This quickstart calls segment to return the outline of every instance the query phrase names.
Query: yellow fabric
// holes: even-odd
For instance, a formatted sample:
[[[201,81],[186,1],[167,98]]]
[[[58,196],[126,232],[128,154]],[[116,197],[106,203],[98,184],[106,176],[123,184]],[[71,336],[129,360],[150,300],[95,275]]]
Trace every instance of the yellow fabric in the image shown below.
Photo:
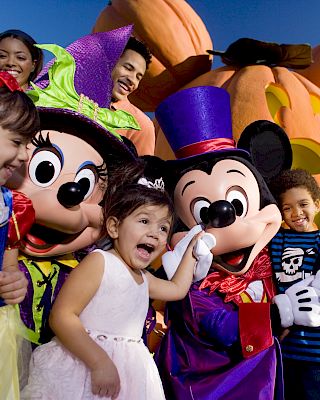
[[[72,254],[68,254],[58,257],[54,258],[53,260],[43,261],[36,261],[37,266],[40,268],[43,273],[47,276],[52,272],[52,264],[53,264],[57,261],[62,264],[67,266],[71,268],[75,268],[79,263],[74,257]],[[24,256],[25,255],[20,254],[18,258],[18,260],[29,260],[28,257]]]
[[[19,400],[19,385],[17,361],[18,349],[18,341],[20,326],[20,319],[17,308],[11,305],[0,307],[0,343],[1,347],[0,376],[0,398],[4,400]]]
[[[252,303],[252,300],[250,296],[245,293],[247,292],[244,292],[240,294],[241,300],[242,298],[243,303]],[[264,303],[268,302],[267,301],[267,297],[265,293],[261,302]]]

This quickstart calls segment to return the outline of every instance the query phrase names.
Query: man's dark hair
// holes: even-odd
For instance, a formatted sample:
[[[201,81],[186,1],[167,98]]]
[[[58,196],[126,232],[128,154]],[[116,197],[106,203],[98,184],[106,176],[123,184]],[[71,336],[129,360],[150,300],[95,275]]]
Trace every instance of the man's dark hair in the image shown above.
[[[146,44],[132,36],[131,36],[128,41],[124,50],[124,52],[127,50],[132,50],[136,52],[142,56],[145,59],[146,63],[146,67],[148,70],[148,67],[151,62],[152,55],[149,49],[146,45]]]

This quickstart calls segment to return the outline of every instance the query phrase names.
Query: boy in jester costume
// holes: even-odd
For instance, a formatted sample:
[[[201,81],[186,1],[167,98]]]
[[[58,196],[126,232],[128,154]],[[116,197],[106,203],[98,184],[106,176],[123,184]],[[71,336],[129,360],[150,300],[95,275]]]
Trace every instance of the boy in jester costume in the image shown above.
[[[127,26],[113,31],[88,35],[71,44],[67,49],[54,45],[39,45],[40,48],[51,51],[56,57],[48,71],[49,80],[41,81],[28,92],[38,109],[40,116],[41,128],[35,137],[29,149],[29,162],[25,167],[18,170],[9,181],[9,187],[21,191],[31,199],[35,210],[35,222],[22,243],[19,264],[20,269],[24,271],[29,281],[27,296],[20,306],[20,313],[27,330],[27,338],[36,345],[50,340],[51,334],[47,322],[52,303],[71,269],[76,267],[81,257],[99,237],[101,218],[101,208],[99,204],[107,187],[107,177],[119,162],[134,161],[135,157],[114,129],[140,129],[134,118],[126,112],[109,110],[113,83],[111,77],[111,71],[121,54],[131,34],[132,26]]]

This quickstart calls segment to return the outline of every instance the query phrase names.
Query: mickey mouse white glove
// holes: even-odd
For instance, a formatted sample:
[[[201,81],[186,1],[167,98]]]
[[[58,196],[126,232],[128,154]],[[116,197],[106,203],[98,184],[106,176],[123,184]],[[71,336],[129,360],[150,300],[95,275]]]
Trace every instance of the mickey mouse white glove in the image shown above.
[[[277,295],[273,298],[273,302],[277,305],[280,314],[281,324],[283,328],[287,328],[295,324],[304,326],[315,327],[320,326],[320,303],[319,299],[320,295],[320,272],[319,270],[315,276],[311,276],[293,285],[284,292],[286,293]]]
[[[213,256],[210,250],[215,246],[216,242],[214,236],[206,232],[195,244],[193,249],[193,253],[197,261],[195,268],[193,281],[195,282],[205,277],[207,274],[212,262]],[[201,225],[196,225],[177,243],[173,251],[166,252],[162,257],[162,264],[169,280],[173,277],[190,242],[195,235],[202,231]]]
[[[193,254],[197,260],[194,271],[193,281],[196,282],[206,277],[211,266],[213,258],[213,253],[212,255],[211,250],[216,244],[216,240],[214,236],[209,233],[205,233],[201,238],[197,240],[193,248]]]

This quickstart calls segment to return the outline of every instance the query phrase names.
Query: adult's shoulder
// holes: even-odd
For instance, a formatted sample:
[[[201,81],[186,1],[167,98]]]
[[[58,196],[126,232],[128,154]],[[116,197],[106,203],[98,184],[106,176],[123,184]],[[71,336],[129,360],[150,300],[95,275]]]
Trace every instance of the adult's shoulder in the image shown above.
[[[115,103],[113,103],[114,108],[118,109],[119,110],[123,110],[128,112],[132,114],[137,119],[139,118],[151,121],[147,114],[146,114],[133,104],[127,99],[123,99],[125,100],[120,100]]]

